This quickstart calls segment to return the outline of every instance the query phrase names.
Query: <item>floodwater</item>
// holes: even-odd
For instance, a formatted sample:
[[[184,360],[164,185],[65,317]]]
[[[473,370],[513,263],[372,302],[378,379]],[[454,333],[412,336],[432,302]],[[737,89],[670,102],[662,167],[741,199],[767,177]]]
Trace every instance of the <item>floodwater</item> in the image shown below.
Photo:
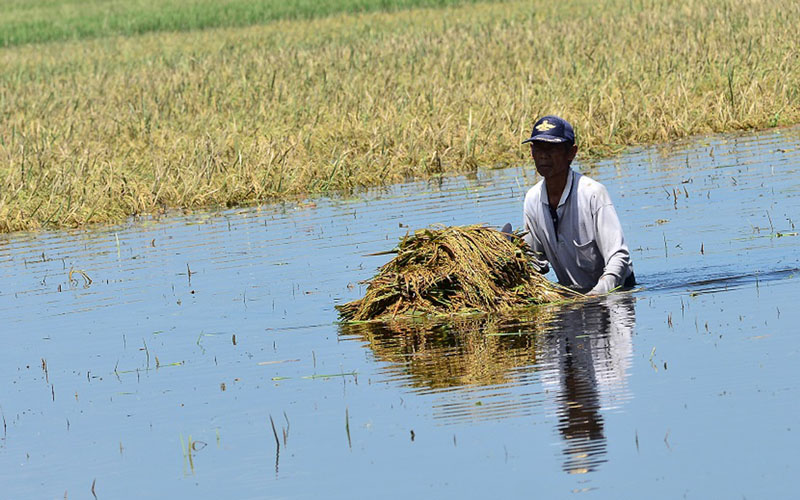
[[[519,223],[523,192],[537,180],[530,166],[369,191],[357,199],[329,199],[131,222],[119,227],[0,236],[0,415],[0,498],[289,498],[542,497],[785,498],[794,496],[800,446],[800,285],[800,128],[706,138],[633,151],[612,160],[576,166],[607,185],[620,215],[642,289],[575,306],[532,309],[510,318],[474,317],[443,324],[339,326],[334,305],[361,297],[363,281],[390,257],[366,255],[389,249],[408,231],[434,224]]]

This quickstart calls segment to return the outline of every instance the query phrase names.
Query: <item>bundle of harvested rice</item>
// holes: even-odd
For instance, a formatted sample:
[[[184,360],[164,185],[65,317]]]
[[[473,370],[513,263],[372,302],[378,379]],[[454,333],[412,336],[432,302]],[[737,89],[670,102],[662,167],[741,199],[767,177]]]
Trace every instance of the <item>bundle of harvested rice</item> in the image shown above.
[[[517,307],[558,301],[577,296],[577,293],[550,282],[533,269],[526,254],[527,246],[518,233],[511,236],[481,225],[416,230],[413,235],[406,235],[395,249],[386,253],[397,253],[396,257],[380,268],[378,274],[366,282],[368,286],[365,296],[361,299],[338,306],[341,319],[350,321],[387,320],[397,316],[422,314],[435,315],[474,312],[501,312]]]

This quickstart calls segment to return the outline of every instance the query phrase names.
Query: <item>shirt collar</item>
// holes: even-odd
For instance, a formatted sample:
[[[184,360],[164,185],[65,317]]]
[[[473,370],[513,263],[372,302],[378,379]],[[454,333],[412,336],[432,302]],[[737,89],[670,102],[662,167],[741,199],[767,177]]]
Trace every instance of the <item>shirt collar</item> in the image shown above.
[[[558,206],[559,207],[565,204],[571,192],[573,181],[573,170],[569,167],[565,187],[562,193]],[[549,201],[546,188],[546,181],[542,181],[541,194],[540,198],[542,203],[549,206]]]

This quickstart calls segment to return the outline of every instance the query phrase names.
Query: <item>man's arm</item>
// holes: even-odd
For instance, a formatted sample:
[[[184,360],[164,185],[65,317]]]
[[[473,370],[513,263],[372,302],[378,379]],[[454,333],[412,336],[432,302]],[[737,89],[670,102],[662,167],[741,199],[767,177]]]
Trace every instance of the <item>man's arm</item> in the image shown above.
[[[525,231],[524,240],[528,245],[530,249],[530,255],[532,263],[536,271],[542,274],[549,272],[549,265],[544,250],[544,246],[534,233],[533,226],[532,217],[525,211],[523,215],[524,219],[524,225]]]
[[[632,266],[629,251],[624,239],[622,228],[615,209],[604,188],[602,193],[599,197],[599,206],[594,217],[596,236],[596,243],[605,262],[604,272],[597,284],[588,294],[595,294],[606,293],[622,284],[623,280],[629,275]]]

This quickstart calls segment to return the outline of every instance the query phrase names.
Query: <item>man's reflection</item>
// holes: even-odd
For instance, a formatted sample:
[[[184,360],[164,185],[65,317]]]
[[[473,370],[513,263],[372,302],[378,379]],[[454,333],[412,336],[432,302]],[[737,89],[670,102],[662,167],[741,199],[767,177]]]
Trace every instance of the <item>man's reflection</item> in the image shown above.
[[[451,321],[445,324],[405,323],[342,325],[341,334],[364,341],[379,361],[389,362],[383,373],[387,379],[399,381],[423,391],[462,387],[466,389],[447,392],[448,401],[438,406],[445,414],[436,418],[461,419],[492,419],[541,414],[542,397],[539,385],[531,382],[539,380],[547,394],[553,394],[558,431],[565,441],[565,472],[584,473],[592,470],[605,461],[606,441],[602,411],[616,406],[624,394],[625,380],[632,352],[632,334],[635,322],[634,299],[629,295],[613,295],[569,306],[537,308],[511,318],[500,319],[486,316]],[[501,394],[492,388],[505,387]],[[485,386],[485,391],[474,390]]]
[[[619,397],[624,393],[625,378],[632,352],[632,334],[635,321],[634,301],[629,295],[612,295],[593,303],[583,304],[579,307],[564,308],[559,316],[550,326],[550,333],[542,340],[540,354],[542,363],[554,367],[542,374],[543,385],[555,388],[559,432],[566,441],[564,470],[571,473],[584,473],[592,470],[605,461],[606,445],[604,422],[601,411],[617,405]]]

